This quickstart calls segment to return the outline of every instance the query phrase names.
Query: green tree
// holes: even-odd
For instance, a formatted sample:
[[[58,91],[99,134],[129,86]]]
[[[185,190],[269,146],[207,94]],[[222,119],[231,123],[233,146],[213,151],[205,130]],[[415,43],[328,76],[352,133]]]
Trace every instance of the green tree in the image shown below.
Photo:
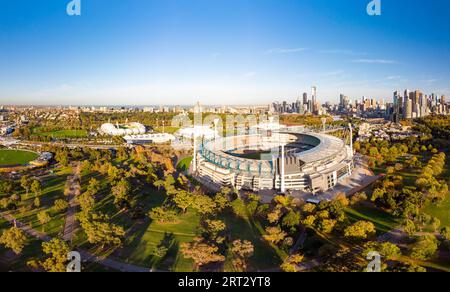
[[[100,183],[97,179],[93,178],[89,181],[89,184],[87,188],[87,191],[93,196],[95,196],[100,190]]]
[[[441,222],[438,218],[434,217],[432,217],[431,222],[430,221],[432,227],[434,231],[438,231],[440,226],[441,226]]]
[[[337,223],[337,221],[333,219],[323,219],[317,224],[318,229],[323,232],[328,234],[333,232],[334,229]]]
[[[237,271],[246,271],[247,269],[247,262],[249,258],[253,256],[254,252],[254,248],[253,244],[249,241],[245,240],[244,241],[240,240],[234,240],[230,249],[230,251],[235,255],[235,259],[233,261],[233,265]]]
[[[95,204],[95,199],[94,199],[92,194],[88,191],[85,192],[76,198],[79,204],[82,211],[84,212],[88,212],[92,210],[94,208]]]
[[[378,243],[380,242],[369,242],[364,245],[363,257],[364,255],[365,259],[369,253],[374,251],[380,253],[385,259],[390,260],[394,260],[398,258],[402,255],[401,252],[400,248],[396,245],[392,243],[388,242]]]
[[[31,182],[30,178],[26,175],[22,176],[20,181],[21,187],[25,190],[27,198],[31,187],[32,182]]]
[[[115,224],[111,223],[111,218],[106,215],[98,213],[80,213],[78,217],[80,224],[87,236],[88,242],[92,244],[99,244],[102,250],[106,246],[119,246],[122,244],[122,240],[125,234],[124,228]]]
[[[282,241],[284,240],[287,235],[287,234],[278,227],[267,227],[266,230],[266,234],[263,236],[265,240],[266,240],[272,243],[277,244]]]
[[[411,257],[414,259],[423,260],[427,260],[433,257],[436,253],[438,249],[439,245],[439,243],[435,236],[431,235],[423,235],[425,236],[421,236],[413,246],[411,250]]]
[[[196,270],[197,269],[207,264],[212,263],[221,262],[225,261],[225,257],[218,253],[219,247],[200,242],[200,240],[196,241],[191,243],[183,243],[180,245],[181,249],[181,252],[186,259],[192,259],[194,262]]]
[[[415,234],[417,230],[417,228],[414,222],[415,221],[409,220],[411,219],[406,219],[403,224],[403,228],[406,233],[411,236]]]
[[[64,149],[62,150],[57,151],[55,156],[55,160],[63,166],[68,166],[69,162],[69,155],[67,151],[67,150]]]
[[[173,223],[177,221],[178,220],[178,216],[176,212],[172,210],[166,210],[165,208],[161,207],[154,207],[148,214],[148,215],[151,219],[156,221],[160,223]]]
[[[205,195],[194,195],[193,198],[192,207],[199,212],[199,213],[204,215],[213,213],[217,206],[214,200],[211,198]]]
[[[223,243],[225,239],[222,235],[223,231],[226,229],[226,225],[223,221],[219,220],[214,220],[206,219],[203,224],[206,232],[208,233],[208,238],[209,238],[219,244]]]
[[[42,211],[38,213],[37,216],[38,221],[41,223],[42,227],[45,227],[43,226],[51,221],[51,218],[49,214],[45,211]]]
[[[186,213],[187,209],[193,204],[194,199],[192,195],[189,192],[185,191],[177,191],[177,192],[173,198],[174,203],[176,204],[178,208],[179,208],[184,212],[182,213]]]
[[[440,232],[440,235],[446,240],[450,240],[450,227],[443,227]]]
[[[41,205],[41,201],[39,197],[37,197],[34,199],[34,203],[33,203],[36,208],[39,208]]]
[[[32,184],[31,182],[31,187],[30,187],[32,192],[34,193],[36,197],[40,195],[42,191],[42,186],[39,180],[33,180]]]
[[[376,233],[376,230],[374,224],[370,222],[366,221],[359,221],[355,223],[346,228],[344,232],[344,236],[347,238],[362,240],[362,239],[366,239]]]
[[[118,184],[111,189],[111,190],[114,197],[114,204],[117,205],[121,204],[125,202],[129,202],[129,195],[131,188],[131,186],[127,179],[121,179]]]
[[[70,251],[68,244],[62,240],[57,238],[53,238],[50,242],[46,242],[42,243],[42,247],[43,253],[48,257],[43,261],[41,262],[41,266],[48,272],[66,272],[66,265],[68,261],[68,255]]]
[[[304,256],[299,254],[295,254],[290,256],[282,263],[281,268],[284,272],[293,273],[298,271],[298,264],[299,264],[303,261],[304,257]]]
[[[54,203],[54,208],[56,212],[63,212],[67,210],[69,206],[68,202],[62,199],[56,199]]]
[[[4,230],[0,238],[0,244],[4,245],[7,248],[11,249],[14,253],[18,255],[22,253],[22,251],[25,246],[27,242],[27,238],[24,232],[18,228],[16,227],[11,227],[10,229]]]
[[[300,213],[299,213],[292,210],[283,218],[282,223],[282,225],[288,228],[290,228],[294,230],[300,225],[300,222],[301,218]]]

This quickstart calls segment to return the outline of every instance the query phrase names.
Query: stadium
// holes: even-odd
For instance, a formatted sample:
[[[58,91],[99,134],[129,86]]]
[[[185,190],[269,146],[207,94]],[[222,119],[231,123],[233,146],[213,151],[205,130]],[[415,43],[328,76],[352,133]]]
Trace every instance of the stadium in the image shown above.
[[[99,133],[104,135],[115,136],[137,135],[141,135],[146,133],[146,127],[143,125],[139,123],[135,122],[132,122],[128,123],[128,122],[124,124],[118,124],[118,123],[115,125],[111,123],[106,123],[100,126]]]
[[[214,185],[218,187],[227,186],[242,190],[256,191],[265,190],[275,190],[283,192],[293,190],[315,193],[323,192],[335,186],[342,180],[350,176],[353,170],[353,154],[352,143],[348,147],[343,140],[326,134],[309,132],[303,129],[293,128],[285,128],[274,131],[265,131],[261,133],[221,138],[207,142],[203,145],[194,159],[193,170],[196,176],[200,181]]]

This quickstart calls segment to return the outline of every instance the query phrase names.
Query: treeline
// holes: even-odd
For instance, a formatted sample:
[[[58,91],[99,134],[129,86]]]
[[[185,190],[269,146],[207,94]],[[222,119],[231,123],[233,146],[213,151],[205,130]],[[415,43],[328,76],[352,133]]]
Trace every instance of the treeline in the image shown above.
[[[429,200],[436,201],[440,201],[444,199],[448,192],[448,186],[444,179],[439,181],[437,178],[443,173],[445,166],[446,160],[446,156],[443,152],[433,156],[431,160],[428,163],[422,170],[421,174],[415,183],[418,189],[427,195]]]
[[[425,133],[432,134],[436,138],[447,140],[447,148],[448,146],[448,142],[450,139],[450,116],[445,116],[442,115],[438,116],[431,116],[424,118],[418,119],[416,120],[417,124],[415,127],[418,131]]]
[[[364,155],[369,156],[369,167],[373,168],[377,166],[381,166],[387,163],[394,163],[401,157],[409,153],[412,154],[417,154],[429,151],[433,154],[438,153],[438,149],[434,147],[428,137],[423,137],[419,138],[415,137],[410,137],[400,142],[390,142],[386,140],[381,140],[371,139],[370,141],[362,142],[358,141],[354,143],[354,150]]]

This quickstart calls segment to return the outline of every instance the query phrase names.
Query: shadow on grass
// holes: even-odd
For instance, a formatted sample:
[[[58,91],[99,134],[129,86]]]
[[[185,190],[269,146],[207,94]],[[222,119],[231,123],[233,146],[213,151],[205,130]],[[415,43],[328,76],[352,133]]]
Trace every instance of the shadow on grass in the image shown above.
[[[232,214],[227,213],[222,216],[222,220],[224,220],[229,231],[232,241],[240,239],[241,240],[249,240],[254,246],[254,255],[249,260],[249,267],[254,270],[262,270],[277,267],[282,263],[282,255],[278,252],[274,250],[274,248],[263,239],[261,232],[263,228],[258,222],[243,219]]]

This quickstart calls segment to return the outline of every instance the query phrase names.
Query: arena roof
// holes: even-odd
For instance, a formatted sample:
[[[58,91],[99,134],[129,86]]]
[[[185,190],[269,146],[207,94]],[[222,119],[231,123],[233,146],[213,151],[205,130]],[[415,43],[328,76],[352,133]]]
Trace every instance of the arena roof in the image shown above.
[[[205,144],[205,149],[224,159],[235,162],[240,161],[247,164],[252,164],[259,163],[254,160],[237,157],[226,153],[227,152],[249,146],[258,146],[263,144],[268,148],[274,148],[279,146],[279,140],[292,140],[292,136],[297,136],[299,141],[301,137],[306,138],[311,137],[312,139],[308,142],[315,148],[298,153],[292,154],[300,160],[307,164],[320,161],[325,160],[346,151],[344,142],[340,139],[329,135],[316,133],[300,133],[287,131],[278,133],[282,136],[285,135],[289,135],[289,138],[285,137],[281,137],[276,143],[272,143],[265,141],[261,141],[262,135],[257,135],[237,136],[221,138],[215,141],[211,141]],[[271,162],[267,161],[258,161],[264,168],[268,168]],[[288,142],[287,144],[293,144]]]
[[[303,135],[307,135],[312,136],[320,140],[319,145],[309,150],[296,154],[299,159],[306,163],[309,163],[326,159],[329,157],[336,155],[343,151],[345,148],[344,142],[340,139],[333,136],[322,134],[312,133],[302,134]]]

